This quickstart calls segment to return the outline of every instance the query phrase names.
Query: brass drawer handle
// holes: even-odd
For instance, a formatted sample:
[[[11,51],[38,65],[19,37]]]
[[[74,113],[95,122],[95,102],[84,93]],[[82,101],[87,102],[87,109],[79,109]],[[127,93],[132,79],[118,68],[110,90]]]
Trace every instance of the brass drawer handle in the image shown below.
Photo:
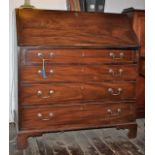
[[[49,113],[47,118],[44,118],[42,113],[38,113],[37,116],[39,118],[43,121],[47,121],[52,119],[54,115],[51,111],[50,113]]]
[[[111,95],[116,96],[120,95],[122,91],[122,88],[118,88],[117,91],[114,91],[112,88],[108,88],[108,91]]]
[[[123,69],[119,69],[118,72],[116,72],[112,69],[109,69],[109,73],[114,77],[121,77],[123,72]]]
[[[38,74],[41,74],[43,72],[40,70],[38,70]]]
[[[119,116],[121,114],[122,110],[119,108],[115,111],[110,110],[112,109],[107,109],[107,113],[111,115],[112,116]]]
[[[40,90],[37,91],[37,96],[38,96],[44,99],[47,98],[51,97],[52,94],[54,94],[54,90],[49,90],[48,94],[50,95],[48,96],[43,96],[43,92]]]
[[[37,56],[42,59],[48,59],[46,58],[45,58],[44,54],[39,52],[38,54],[37,52]],[[48,57],[49,58],[53,58],[54,57],[54,53],[52,52],[51,52]]]
[[[49,58],[53,58],[55,54],[52,52],[49,54]]]
[[[50,75],[54,74],[54,70],[52,69],[49,70]],[[38,70],[38,74],[41,75],[42,75],[42,70]]]
[[[37,54],[39,58],[43,59],[44,57],[45,56],[41,53],[39,53]]]
[[[54,70],[52,69],[50,69],[49,73],[52,74],[54,73]]]
[[[47,57],[46,59],[43,53],[38,53],[37,56],[43,60],[44,58],[44,60],[48,60]]]
[[[116,55],[114,53],[110,52],[109,56],[112,57],[113,60],[119,60],[124,58],[124,53],[123,52],[119,53],[119,57],[116,57]]]

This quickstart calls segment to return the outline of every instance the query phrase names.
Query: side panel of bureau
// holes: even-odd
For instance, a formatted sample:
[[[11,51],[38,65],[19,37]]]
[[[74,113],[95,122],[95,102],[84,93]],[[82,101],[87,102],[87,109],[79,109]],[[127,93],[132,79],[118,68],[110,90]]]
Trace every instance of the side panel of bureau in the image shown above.
[[[137,118],[141,118],[145,117],[145,82],[144,71],[142,75],[141,74],[141,68],[143,68],[143,62],[141,65],[141,61],[145,61],[145,10],[129,9],[125,12],[128,15],[131,20],[131,24],[140,44],[139,53],[139,72],[140,74],[138,78],[137,85],[137,100],[136,104],[137,110],[136,109],[137,117]]]

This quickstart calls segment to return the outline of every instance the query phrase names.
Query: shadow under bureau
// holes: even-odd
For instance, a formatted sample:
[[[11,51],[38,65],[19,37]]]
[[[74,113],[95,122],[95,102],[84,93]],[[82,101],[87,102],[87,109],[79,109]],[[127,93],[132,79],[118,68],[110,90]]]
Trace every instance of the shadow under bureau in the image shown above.
[[[18,54],[18,107],[16,112],[18,128],[18,135],[17,139],[19,148],[26,148],[27,138],[31,136],[36,136],[46,132],[56,132],[60,131],[106,127],[115,127],[119,129],[129,129],[128,137],[133,138],[136,136],[137,128],[135,112],[137,74],[138,46],[137,38],[133,31],[127,15],[123,14],[87,13],[78,12],[56,11],[32,9],[16,9],[17,35],[19,49]]]

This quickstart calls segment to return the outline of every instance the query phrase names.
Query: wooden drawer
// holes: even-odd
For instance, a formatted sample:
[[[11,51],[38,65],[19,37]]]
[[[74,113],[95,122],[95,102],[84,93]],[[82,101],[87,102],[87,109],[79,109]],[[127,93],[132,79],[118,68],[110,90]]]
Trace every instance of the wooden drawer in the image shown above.
[[[21,90],[21,96],[20,100],[21,104],[25,105],[40,104],[47,104],[45,103],[51,104],[55,104],[63,102],[66,103],[75,103],[75,101],[79,101],[83,102],[84,101],[105,100],[118,100],[131,99],[135,99],[135,82],[129,82],[125,83],[121,82],[123,83],[91,83],[87,84],[81,83],[74,83],[44,84],[36,84],[22,85]]]
[[[45,107],[37,107],[25,108],[21,109],[21,129],[47,129],[58,130],[78,128],[92,127],[99,126],[103,126],[107,124],[116,124],[128,122],[132,121],[136,118],[134,114],[135,110],[133,103],[110,103],[108,104],[89,104],[69,106],[59,106],[51,107],[53,106]]]
[[[42,67],[40,66],[25,66],[21,69],[20,73],[21,81],[28,82],[76,82],[99,81],[124,80],[132,80],[130,81],[136,80],[137,74],[137,66],[135,65],[88,65],[90,66],[82,65],[50,65],[49,67],[49,65],[45,67],[46,73],[46,78],[43,78],[41,73]]]
[[[46,59],[45,63],[47,64],[49,63],[64,64],[68,63],[73,64],[98,64],[115,63],[119,63],[117,62],[124,63],[128,63],[135,62],[136,60],[136,54],[137,52],[133,50],[107,50],[93,49],[95,50],[89,49],[41,49],[34,49],[30,50],[23,50],[22,52],[21,61],[25,64],[30,64],[28,65],[37,64],[42,64],[42,60],[43,58]]]

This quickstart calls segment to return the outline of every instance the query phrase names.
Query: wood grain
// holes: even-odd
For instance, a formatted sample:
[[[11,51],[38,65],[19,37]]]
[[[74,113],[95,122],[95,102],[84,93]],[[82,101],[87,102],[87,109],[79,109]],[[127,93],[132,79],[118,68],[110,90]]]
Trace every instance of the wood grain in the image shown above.
[[[17,138],[18,146],[22,148],[26,147],[27,142],[27,138],[42,134],[48,132],[53,132],[93,128],[110,127],[116,127],[119,129],[129,129],[129,137],[135,137],[137,130],[135,119],[136,86],[137,82],[137,65],[139,56],[137,50],[139,46],[128,16],[124,14],[117,14],[95,13],[56,11],[33,9],[16,9],[17,35],[19,49],[18,80],[18,118],[19,132]],[[77,149],[69,149],[67,145],[62,140],[57,141],[57,137],[53,137],[53,142],[47,140],[47,147],[42,143],[42,139],[35,140],[33,141],[38,150],[41,155],[49,153],[54,154],[71,155],[71,151],[77,153]],[[82,137],[82,144],[86,147],[81,149],[81,153],[88,154],[100,155],[101,147],[81,132],[78,137]],[[44,68],[47,74],[47,78],[41,78],[40,70]],[[88,148],[91,143],[95,144]],[[52,151],[49,146],[53,147]],[[43,61],[45,62],[43,67]],[[37,153],[33,151],[35,155]]]
[[[46,59],[45,63],[48,64],[108,64],[115,63],[113,64],[122,63],[133,63],[137,62],[137,54],[136,50],[125,50],[119,49],[115,50],[101,49],[54,49],[50,48],[46,49],[45,48],[39,49],[31,48],[33,49],[24,48],[21,53],[21,65],[42,65],[42,58]],[[38,57],[39,52],[41,55],[42,53],[42,57]],[[112,54],[115,56],[110,56],[110,54]],[[122,57],[119,55],[123,54],[123,56]]]
[[[48,103],[49,104],[56,104],[61,103],[65,104],[82,101],[80,102],[97,101],[107,101],[124,100],[128,100],[135,99],[136,95],[136,83],[134,82],[122,82],[106,83],[100,82],[98,83],[63,83],[43,84],[32,84],[22,85],[21,89],[21,93],[20,104],[25,105],[35,105],[40,104],[44,105]],[[43,93],[40,95],[38,95],[38,91],[40,91]],[[111,88],[113,92],[109,92],[110,87]],[[48,92],[53,91],[52,95]],[[122,90],[119,92],[120,87]]]
[[[110,103],[112,104],[88,104],[69,106],[57,106],[51,107],[53,106],[44,107],[40,107],[22,108],[21,110],[22,114],[21,123],[21,129],[50,129],[54,131],[61,130],[65,130],[69,128],[85,128],[91,126],[89,127],[100,125],[102,124],[102,126],[109,124],[119,124],[125,122],[129,122],[134,120],[134,108],[133,104],[129,103],[119,103],[115,104]],[[38,113],[39,113],[43,114],[41,118],[38,117]],[[51,113],[54,115],[51,117],[49,117],[49,113]],[[108,111],[109,108],[112,112],[110,114]],[[50,119],[44,121],[43,119]],[[120,109],[120,112],[118,112],[118,109]]]
[[[140,43],[140,47],[138,52],[139,54],[139,74],[137,86],[137,92],[136,90],[137,98],[137,105],[136,103],[137,111],[137,118],[141,118],[145,117],[145,78],[140,76],[144,76],[145,72],[144,67],[145,69],[145,10],[140,10],[130,9],[124,12],[129,16],[129,17],[131,21],[131,24],[133,28],[135,33],[136,33],[138,40]],[[141,58],[142,56],[142,60]]]
[[[84,82],[91,81],[89,82],[108,81],[135,81],[137,77],[137,66],[132,64],[130,65],[104,65],[51,65],[51,64],[45,66],[46,73],[47,77],[45,78],[42,77],[41,73],[37,72],[42,70],[42,66],[26,66],[22,67],[20,74],[21,79],[22,83],[37,83],[66,82]]]
[[[92,13],[78,12],[56,11],[47,10],[31,9],[17,9],[16,12],[17,23],[18,45],[22,46],[25,45],[41,45],[45,46],[46,45],[50,45],[54,47],[95,47],[125,47],[137,47],[138,45],[137,39],[131,27],[127,16],[122,14],[114,14]]]

